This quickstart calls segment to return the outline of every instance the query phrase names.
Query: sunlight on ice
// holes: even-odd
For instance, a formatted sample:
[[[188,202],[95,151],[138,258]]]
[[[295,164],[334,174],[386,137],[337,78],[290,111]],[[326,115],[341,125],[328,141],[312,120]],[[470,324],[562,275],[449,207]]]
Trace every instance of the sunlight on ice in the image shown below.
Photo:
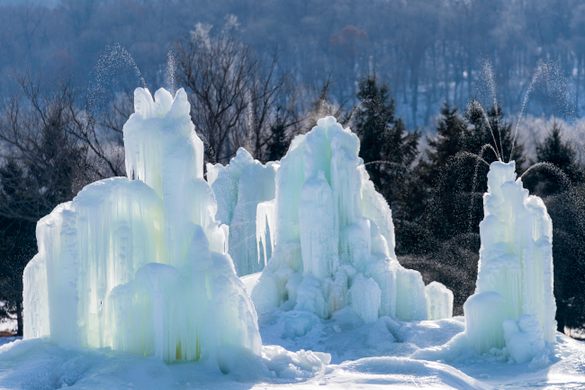
[[[215,221],[216,205],[213,193],[203,177],[203,142],[196,136],[189,114],[190,107],[185,92],[181,89],[173,96],[164,89],[158,90],[153,99],[148,90],[140,88],[135,91],[135,112],[124,126],[127,171],[130,178],[116,178],[99,181],[84,188],[73,201],[59,205],[37,224],[39,252],[27,267],[24,275],[25,339],[46,336],[63,347],[108,347],[141,355],[153,355],[168,361],[209,359],[216,362],[222,370],[229,369],[229,362],[241,353],[261,356],[261,344],[255,309],[234,269],[226,248],[225,230]]]

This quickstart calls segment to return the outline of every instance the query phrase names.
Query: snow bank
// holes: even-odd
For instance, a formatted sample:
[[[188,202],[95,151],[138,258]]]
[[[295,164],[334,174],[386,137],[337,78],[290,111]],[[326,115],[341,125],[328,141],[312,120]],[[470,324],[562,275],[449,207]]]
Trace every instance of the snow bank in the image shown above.
[[[270,231],[270,240],[260,238],[263,246],[268,242],[273,249],[271,258],[254,288],[252,294],[257,310],[268,313],[278,307],[308,311],[326,319],[341,308],[350,307],[366,322],[373,322],[381,316],[390,316],[405,320],[419,320],[429,318],[428,305],[436,308],[437,302],[427,304],[427,295],[434,300],[431,294],[425,294],[425,287],[420,273],[400,267],[394,252],[394,229],[390,208],[382,196],[376,192],[359,155],[359,138],[348,129],[344,129],[332,116],[320,120],[310,132],[294,139],[276,174],[276,190],[275,201],[258,206],[257,227],[261,233]],[[448,300],[438,299],[445,302],[440,315],[451,316]]]
[[[266,224],[260,219],[257,223],[257,210],[262,203],[274,199],[275,193],[275,175],[278,165],[274,163],[262,164],[253,158],[244,148],[240,148],[227,166],[219,164],[207,164],[207,178],[214,192],[218,205],[216,217],[218,222],[229,226],[229,252],[233,259],[238,275],[245,275],[261,271],[264,267],[271,253],[270,238],[270,232],[265,230]]]
[[[0,386],[4,389],[44,389],[67,388],[94,389],[204,389],[246,389],[254,387],[266,389],[267,383],[292,385],[297,382],[322,374],[330,358],[328,354],[308,351],[290,352],[278,346],[264,346],[260,356],[248,355],[244,360],[241,355],[226,356],[226,360],[232,360],[230,373],[221,376],[221,368],[209,361],[203,361],[198,364],[166,364],[158,358],[100,350],[75,350],[63,348],[44,339],[32,339],[13,342],[0,346]]]
[[[255,309],[235,271],[226,249],[224,231],[215,220],[216,202],[210,187],[203,179],[203,144],[193,130],[186,93],[180,89],[174,97],[161,88],[153,99],[147,89],[135,90],[135,112],[124,126],[127,171],[130,178],[116,178],[96,182],[83,189],[73,201],[58,206],[37,224],[38,255],[28,264],[24,275],[25,339],[47,336],[53,341],[65,347],[111,348],[115,350],[156,357],[165,361],[204,360],[215,362],[222,371],[229,371],[238,356],[261,356],[261,344]]]

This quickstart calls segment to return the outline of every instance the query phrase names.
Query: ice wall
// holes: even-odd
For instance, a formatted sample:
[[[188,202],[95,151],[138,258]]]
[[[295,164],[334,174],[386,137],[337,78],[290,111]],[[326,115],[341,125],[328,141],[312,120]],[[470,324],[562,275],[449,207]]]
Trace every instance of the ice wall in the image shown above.
[[[203,178],[203,149],[201,140],[195,135],[189,114],[189,104],[185,92],[180,89],[174,97],[163,89],[157,91],[154,100],[147,89],[135,90],[135,111],[124,126],[127,171],[130,178],[116,178],[99,181],[86,187],[71,201],[58,206],[37,224],[38,253],[26,268],[24,275],[25,338],[46,336],[60,344],[69,347],[109,348],[144,355],[153,355],[170,362],[174,361],[207,359],[216,362],[222,370],[227,369],[236,352],[260,354],[261,343],[255,309],[235,271],[230,257],[226,253],[226,236],[215,219],[217,208],[211,188]]]
[[[524,362],[536,357],[543,349],[546,343],[554,343],[556,328],[555,316],[556,308],[553,291],[552,223],[542,200],[535,196],[529,196],[520,179],[516,178],[514,161],[508,163],[492,162],[488,176],[488,191],[484,196],[484,218],[480,225],[481,243],[479,269],[475,294],[468,299],[464,307],[466,322],[466,336],[477,352],[486,352],[493,348],[505,347],[515,361]]]
[[[420,273],[400,267],[394,252],[394,229],[390,208],[382,196],[376,192],[359,155],[359,138],[348,129],[344,129],[332,116],[320,120],[310,132],[294,139],[276,174],[276,196],[273,203],[263,204],[258,209],[258,219],[268,227],[274,247],[271,258],[252,294],[257,309],[263,313],[276,308],[306,310],[325,318],[341,308],[350,307],[366,322],[371,322],[382,316],[391,316],[406,320],[420,320],[428,317],[425,287]],[[452,311],[452,307],[444,307],[440,313],[450,316]]]
[[[265,244],[270,242],[269,230],[263,230],[267,225],[261,220],[257,223],[257,209],[259,204],[274,199],[275,193],[275,174],[278,167],[278,163],[269,163],[265,165],[254,159],[244,148],[240,148],[226,167],[220,164],[207,164],[207,178],[214,192],[218,205],[216,217],[218,222],[229,226],[229,242],[228,247],[236,268],[237,273],[241,276],[261,271],[264,267],[270,255],[271,246]]]

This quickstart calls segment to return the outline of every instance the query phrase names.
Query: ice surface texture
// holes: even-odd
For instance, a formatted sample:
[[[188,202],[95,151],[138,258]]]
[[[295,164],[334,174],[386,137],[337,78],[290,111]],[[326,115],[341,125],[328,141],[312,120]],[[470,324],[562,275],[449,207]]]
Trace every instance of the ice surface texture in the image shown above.
[[[59,205],[37,224],[38,253],[26,268],[24,275],[25,338],[47,337],[65,347],[109,348],[144,355],[154,355],[168,362],[186,360],[215,360],[222,370],[240,353],[259,356],[261,351],[256,312],[226,250],[225,232],[215,220],[217,206],[211,189],[203,177],[203,142],[196,136],[189,114],[190,107],[185,92],[181,89],[173,96],[164,89],[158,90],[153,99],[148,90],[139,88],[135,92],[135,111],[124,126],[124,140],[128,178],[116,178],[99,181],[84,188],[72,201]]]
[[[297,136],[293,141],[276,174],[276,194],[274,202],[259,204],[257,230],[270,232],[270,240],[261,241],[263,246],[268,241],[273,249],[271,258],[252,294],[257,310],[267,312],[279,307],[308,311],[327,319],[337,310],[350,306],[366,322],[371,322],[382,316],[390,316],[405,320],[420,320],[429,318],[450,317],[452,313],[452,302],[444,286],[426,289],[420,272],[405,269],[398,263],[394,251],[395,242],[391,211],[386,201],[375,189],[360,158],[358,137],[348,129],[344,129],[332,116],[320,120],[308,134]]]

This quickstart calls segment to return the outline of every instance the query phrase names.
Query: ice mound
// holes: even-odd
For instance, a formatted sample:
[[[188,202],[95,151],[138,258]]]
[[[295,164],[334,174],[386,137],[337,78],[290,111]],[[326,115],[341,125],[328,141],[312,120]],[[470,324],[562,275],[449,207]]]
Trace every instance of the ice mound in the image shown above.
[[[220,223],[229,226],[229,243],[228,248],[239,276],[251,274],[262,270],[270,257],[272,248],[269,231],[265,229],[266,223],[259,218],[257,222],[257,210],[259,205],[274,199],[275,193],[275,174],[278,167],[277,163],[269,163],[265,165],[254,159],[244,148],[240,148],[231,160],[228,165],[216,164],[207,164],[207,179],[213,189],[218,205],[216,220]]]
[[[394,229],[390,207],[375,189],[359,156],[359,139],[350,129],[344,129],[332,116],[320,120],[308,134],[297,136],[293,141],[276,174],[276,192],[275,201],[258,205],[257,227],[261,232],[270,231],[269,247],[274,247],[271,258],[251,294],[258,311],[267,312],[279,307],[312,312],[322,318],[327,318],[340,309],[350,307],[367,323],[375,321],[381,316],[390,316],[405,320],[419,320],[452,315],[452,300],[433,297],[434,292],[439,291],[443,294],[443,289],[426,291],[422,276],[417,271],[404,269],[398,262],[394,252]],[[427,296],[433,301],[427,304]]]
[[[93,183],[82,190],[74,200],[58,206],[37,224],[38,253],[26,268],[24,275],[25,338],[47,337],[58,344],[67,347],[110,348],[142,355],[155,356],[165,361],[201,360],[214,361],[224,372],[239,355],[261,356],[261,343],[255,309],[234,269],[231,259],[226,253],[226,234],[215,220],[217,207],[212,191],[203,177],[203,144],[195,134],[189,114],[190,107],[185,92],[180,89],[174,97],[164,89],[158,90],[153,99],[148,90],[139,88],[135,92],[135,112],[123,127],[127,171],[130,178],[114,178]]]
[[[547,347],[555,343],[556,331],[556,306],[553,291],[552,222],[541,199],[535,196],[530,196],[515,172],[515,162],[497,162],[491,163],[488,175],[488,191],[483,198],[484,218],[480,225],[481,247],[476,292],[464,303],[465,331],[453,339],[443,350],[453,358],[463,349],[470,349],[479,354],[504,350],[511,359],[519,363],[547,360]]]

